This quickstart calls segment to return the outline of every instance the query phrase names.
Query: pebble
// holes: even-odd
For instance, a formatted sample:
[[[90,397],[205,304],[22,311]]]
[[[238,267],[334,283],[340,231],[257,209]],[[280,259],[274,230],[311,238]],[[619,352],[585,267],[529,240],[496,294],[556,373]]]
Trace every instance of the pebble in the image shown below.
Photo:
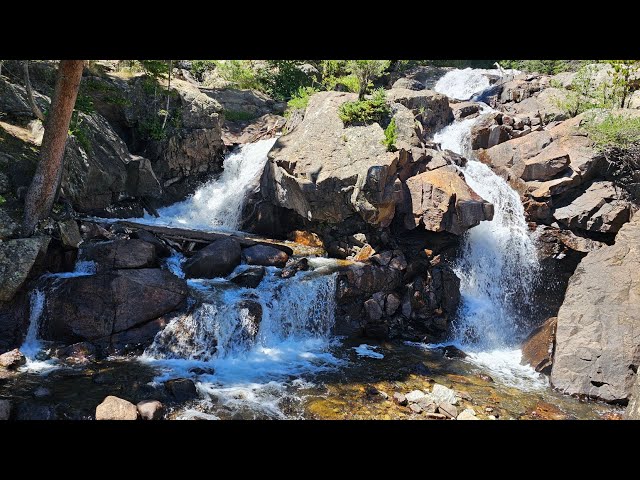
[[[458,414],[457,409],[456,407],[451,404],[445,402],[438,404],[438,413],[440,413],[444,414],[450,418],[456,418]]]
[[[494,409],[490,407],[486,407],[485,410],[485,412],[490,413],[494,411]]]
[[[435,384],[432,390],[431,395],[434,401],[439,404],[442,403],[447,403],[453,405],[457,404],[457,400],[455,392],[451,389],[439,384]]]
[[[468,408],[462,411],[456,418],[458,419],[456,420],[480,420],[476,417],[474,409]]]
[[[419,390],[414,390],[409,393],[405,395],[406,399],[409,403],[414,403],[425,397],[426,395],[425,393]]]
[[[410,409],[415,413],[422,413],[423,409],[422,408],[419,404],[415,403],[411,403],[409,406]]]
[[[437,413],[426,413],[426,417],[431,419],[442,420],[447,419],[447,416],[443,414]]]
[[[396,391],[393,395],[393,401],[399,405],[404,406],[406,406],[408,402],[406,397],[404,394],[397,392]]]

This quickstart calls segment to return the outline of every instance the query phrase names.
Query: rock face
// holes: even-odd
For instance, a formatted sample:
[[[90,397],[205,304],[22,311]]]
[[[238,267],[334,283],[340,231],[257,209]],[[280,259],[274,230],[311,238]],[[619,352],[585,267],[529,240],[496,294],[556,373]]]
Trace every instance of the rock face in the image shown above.
[[[44,258],[50,239],[49,237],[34,237],[29,238],[10,240],[0,243],[0,302],[7,302],[11,300],[30,275],[34,266]]]
[[[18,368],[26,363],[26,357],[17,349],[13,350],[0,355],[0,367],[5,368],[10,370]]]
[[[123,399],[113,396],[107,396],[101,404],[96,407],[96,412],[95,416],[96,420],[137,420],[138,412],[135,405]]]
[[[43,336],[48,339],[72,343],[85,340],[100,344],[109,344],[112,336],[147,323],[179,307],[185,301],[187,294],[186,282],[165,270],[157,269],[139,269],[137,270],[119,270],[95,275],[48,279],[43,317]]]
[[[640,420],[640,376],[637,375],[637,377],[631,391],[629,403],[624,415],[624,418],[628,420]],[[0,413],[0,419],[2,418],[2,414]],[[0,407],[0,411],[1,413],[1,405]]]
[[[551,378],[552,385],[565,393],[585,395],[611,402],[623,402],[628,399],[640,364],[640,277],[637,273],[637,266],[640,261],[640,215],[636,215],[630,222],[622,227],[617,235],[615,245],[604,247],[590,253],[583,259],[569,283],[564,302],[558,314],[555,355]]]
[[[183,266],[183,270],[188,278],[213,278],[227,275],[232,272],[235,267],[240,264],[241,258],[241,248],[236,240],[229,238],[225,238],[214,242],[200,250],[188,260]]]
[[[9,420],[11,412],[11,404],[9,400],[0,399],[0,421]]]
[[[422,224],[426,230],[437,232],[447,231],[454,234],[460,235],[466,230],[477,225],[484,220],[491,220],[493,216],[493,205],[485,201],[470,188],[455,168],[451,166],[446,166],[411,177],[407,181],[407,187],[409,191],[414,224],[406,227],[410,229]]]
[[[453,120],[453,113],[449,104],[448,98],[444,95],[428,90],[424,90],[418,91],[395,87],[387,92],[387,98],[392,102],[398,103],[406,107],[414,112],[414,114],[421,114],[421,122],[428,131],[428,133],[434,133],[445,126]]]
[[[551,371],[555,346],[555,341],[557,322],[557,317],[550,317],[544,324],[532,331],[522,344],[522,358],[521,363],[530,365],[538,372],[549,375]]]

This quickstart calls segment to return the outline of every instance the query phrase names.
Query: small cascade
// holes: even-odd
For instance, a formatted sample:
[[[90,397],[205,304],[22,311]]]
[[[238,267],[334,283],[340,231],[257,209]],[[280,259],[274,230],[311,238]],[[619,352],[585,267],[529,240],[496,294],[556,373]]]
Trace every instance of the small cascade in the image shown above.
[[[209,181],[196,190],[194,194],[185,200],[157,210],[160,216],[156,218],[148,214],[142,219],[130,219],[142,223],[202,230],[238,230],[241,219],[242,209],[247,196],[259,180],[260,175],[267,161],[267,154],[277,139],[271,138],[248,144],[242,145],[238,150],[231,153],[224,159],[222,175]]]

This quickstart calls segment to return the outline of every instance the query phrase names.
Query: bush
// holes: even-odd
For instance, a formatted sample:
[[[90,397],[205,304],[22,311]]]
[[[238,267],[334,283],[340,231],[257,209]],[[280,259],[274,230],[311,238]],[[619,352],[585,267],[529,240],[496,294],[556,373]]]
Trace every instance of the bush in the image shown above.
[[[225,110],[224,113],[225,119],[232,122],[237,121],[248,121],[256,118],[256,115],[252,113],[243,111]]]
[[[640,141],[640,117],[635,118],[624,115],[615,115],[610,113],[602,120],[598,120],[595,115],[585,123],[585,127],[588,132],[591,139],[593,139],[597,147],[601,150],[611,147],[616,147],[622,149],[628,148],[633,144]]]
[[[397,139],[397,131],[395,119],[392,119],[388,126],[384,131],[385,138],[382,143],[385,145],[388,151],[392,152],[396,150],[395,143]]]
[[[342,76],[337,77],[331,76],[323,78],[323,86],[328,90],[337,90],[337,85],[342,85],[350,92],[357,93],[359,88],[359,84],[358,80],[356,76],[352,74],[348,75]]]
[[[216,61],[212,60],[191,60],[191,72],[195,78],[201,81],[205,72],[212,70],[216,68]]]
[[[530,73],[538,73],[552,75],[567,71],[576,71],[590,61],[578,60],[499,60],[498,62],[504,69],[515,69]]]
[[[274,98],[280,100],[284,100],[290,98],[302,87],[312,86],[313,80],[299,68],[305,62],[298,60],[268,60],[266,68],[261,69],[258,74],[259,81],[263,90]]]
[[[390,60],[350,60],[347,64],[348,71],[356,77],[358,81],[359,88],[358,90],[359,100],[363,100],[370,83],[384,72],[390,65]]]
[[[341,105],[339,111],[339,116],[345,125],[362,124],[369,124],[375,122],[379,122],[390,115],[390,109],[386,102],[385,92],[382,88],[376,90],[370,99],[346,102]]]
[[[242,89],[261,89],[261,84],[254,69],[251,61],[247,60],[227,60],[223,61],[216,61],[217,69],[222,79],[229,81],[234,87]]]
[[[297,93],[296,91],[287,104],[289,108],[294,109],[306,109],[310,96],[317,92],[316,88],[310,87],[299,87]]]

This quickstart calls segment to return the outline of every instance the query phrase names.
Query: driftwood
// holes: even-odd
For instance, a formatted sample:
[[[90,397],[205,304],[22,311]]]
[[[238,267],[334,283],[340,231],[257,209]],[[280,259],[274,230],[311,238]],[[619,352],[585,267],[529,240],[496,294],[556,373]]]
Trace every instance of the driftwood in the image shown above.
[[[264,245],[276,248],[290,255],[294,255],[292,249],[274,240],[252,237],[238,233],[206,232],[179,228],[149,225],[127,221],[119,221],[117,224],[133,230],[146,230],[167,241],[171,244],[181,244],[183,252],[188,254],[196,244],[209,244],[216,240],[224,238],[232,238],[236,240],[242,248],[250,247],[256,245]]]

